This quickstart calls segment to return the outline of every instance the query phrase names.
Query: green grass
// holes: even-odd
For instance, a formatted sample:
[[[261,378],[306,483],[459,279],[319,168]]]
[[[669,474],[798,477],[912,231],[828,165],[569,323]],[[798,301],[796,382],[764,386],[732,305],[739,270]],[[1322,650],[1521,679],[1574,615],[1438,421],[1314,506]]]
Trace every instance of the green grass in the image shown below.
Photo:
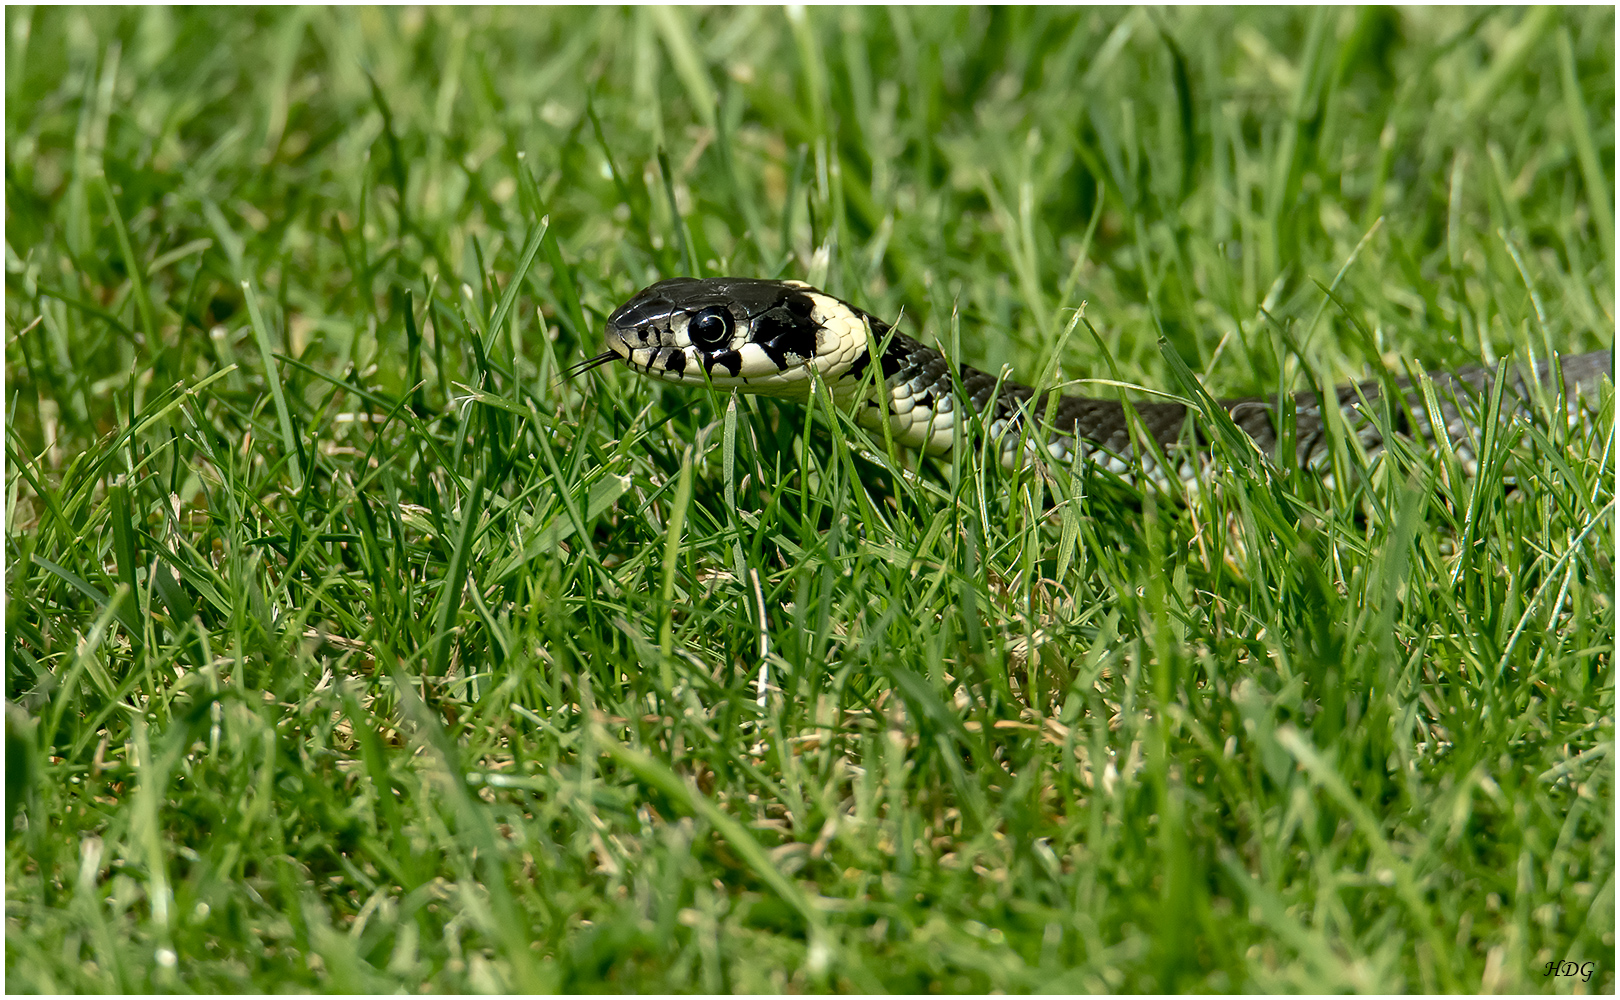
[[[1459,476],[1453,455],[1400,446],[1369,466],[1340,432],[1330,482],[1238,454],[1198,498],[1157,497],[1101,482],[894,456],[825,410],[660,387],[613,368],[565,385],[561,368],[597,350],[603,316],[643,284],[677,273],[805,277],[984,368],[1010,364],[1026,380],[1115,378],[1179,393],[1182,361],[1221,396],[1613,343],[1614,18],[1612,10],[753,10],[35,10],[6,8],[6,976],[10,990],[1614,990],[1614,463],[1611,417],[1487,434],[1478,478]],[[1543,975],[1561,959],[1596,963],[1590,983]]]

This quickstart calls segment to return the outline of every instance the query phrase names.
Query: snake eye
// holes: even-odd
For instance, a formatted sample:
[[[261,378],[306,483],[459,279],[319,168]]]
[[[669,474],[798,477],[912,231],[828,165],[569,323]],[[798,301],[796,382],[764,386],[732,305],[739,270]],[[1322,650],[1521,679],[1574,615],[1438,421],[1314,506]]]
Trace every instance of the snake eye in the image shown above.
[[[732,329],[732,321],[729,311],[722,307],[710,307],[699,312],[688,322],[688,334],[694,346],[707,351],[711,351],[728,345],[731,337]]]

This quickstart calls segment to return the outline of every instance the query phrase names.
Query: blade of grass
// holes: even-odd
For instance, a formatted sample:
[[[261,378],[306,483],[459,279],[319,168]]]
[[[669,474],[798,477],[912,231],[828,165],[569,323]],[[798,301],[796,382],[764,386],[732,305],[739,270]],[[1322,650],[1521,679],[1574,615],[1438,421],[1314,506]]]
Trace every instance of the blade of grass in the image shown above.
[[[302,464],[302,442],[296,430],[285,396],[275,352],[271,344],[269,328],[261,312],[256,291],[250,281],[242,280],[241,287],[247,302],[251,322],[265,371],[265,378],[271,393],[291,475],[293,493],[302,493],[304,478]]]

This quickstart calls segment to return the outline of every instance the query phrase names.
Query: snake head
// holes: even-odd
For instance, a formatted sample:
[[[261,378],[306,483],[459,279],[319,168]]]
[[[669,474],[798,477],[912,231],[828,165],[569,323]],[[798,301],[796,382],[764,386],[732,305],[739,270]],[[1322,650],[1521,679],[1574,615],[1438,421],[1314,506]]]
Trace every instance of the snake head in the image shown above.
[[[606,353],[579,366],[580,370],[611,360],[621,360],[642,374],[668,381],[739,388],[744,391],[794,398],[807,397],[813,371],[830,382],[839,379],[866,350],[866,314],[802,282],[723,277],[719,278],[672,278],[647,287],[614,312],[606,323]]]

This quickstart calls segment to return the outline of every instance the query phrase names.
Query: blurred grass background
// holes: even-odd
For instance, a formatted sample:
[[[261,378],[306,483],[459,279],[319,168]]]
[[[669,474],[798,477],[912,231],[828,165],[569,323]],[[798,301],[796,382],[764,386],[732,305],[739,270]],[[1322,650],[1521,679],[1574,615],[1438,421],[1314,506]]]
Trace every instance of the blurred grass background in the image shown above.
[[[969,458],[896,467],[822,410],[657,387],[613,369],[564,385],[559,368],[598,349],[601,319],[636,288],[674,273],[804,277],[985,369],[1009,363],[1027,381],[1114,377],[1174,390],[1179,357],[1219,396],[1602,347],[1614,338],[1614,10],[1464,9],[99,9],[6,8],[7,985],[14,990],[1613,990],[1613,420],[1492,435],[1477,479],[1460,477],[1453,456],[1397,447],[1367,468],[1341,437],[1331,480],[1235,466],[1203,497],[1175,499],[1017,479]],[[1591,982],[1546,979],[1548,961],[1599,962]]]

